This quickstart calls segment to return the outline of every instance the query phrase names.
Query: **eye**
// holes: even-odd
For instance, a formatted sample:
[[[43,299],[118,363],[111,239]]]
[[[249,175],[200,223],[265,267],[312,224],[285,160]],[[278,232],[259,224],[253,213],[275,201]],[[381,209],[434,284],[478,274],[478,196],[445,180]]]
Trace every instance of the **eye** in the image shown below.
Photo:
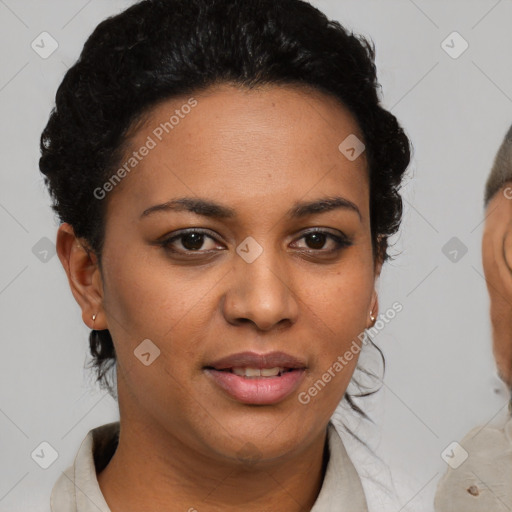
[[[191,229],[189,230],[183,231],[169,238],[163,240],[160,244],[165,248],[173,252],[204,252],[216,249],[216,244],[210,244],[210,247],[204,248],[205,239],[215,240],[207,231],[195,229]],[[176,247],[176,241],[180,241],[181,247]]]
[[[308,252],[322,251],[323,252],[335,252],[352,244],[351,240],[343,234],[339,235],[318,228],[304,234],[299,240],[305,239],[307,245],[306,249],[310,249],[313,250]],[[327,241],[331,241],[331,249],[324,249],[324,246]]]
[[[211,235],[209,231],[197,229],[189,229],[180,232],[159,242],[160,245],[171,252],[185,254],[196,253],[198,254],[213,251],[217,249],[216,239]],[[353,244],[352,241],[343,234],[339,235],[317,228],[302,235],[298,240],[306,240],[307,247],[298,247],[306,252],[334,253]],[[325,243],[331,241],[331,248],[324,249]],[[210,246],[205,247],[205,243],[208,238],[210,241]]]

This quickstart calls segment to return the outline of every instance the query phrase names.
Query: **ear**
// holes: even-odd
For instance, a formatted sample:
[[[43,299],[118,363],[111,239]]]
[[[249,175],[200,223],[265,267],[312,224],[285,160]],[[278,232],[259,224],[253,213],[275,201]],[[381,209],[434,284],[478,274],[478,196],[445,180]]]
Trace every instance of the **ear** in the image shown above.
[[[482,242],[482,257],[484,269],[486,275],[489,291],[495,290],[500,292],[509,300],[512,307],[512,200],[505,195],[503,187],[489,203],[486,210],[486,217]]]
[[[507,281],[511,291],[512,291],[512,211],[510,216],[508,228],[504,236],[503,245],[503,254],[504,266],[507,268],[504,268],[503,277]]]
[[[102,330],[107,328],[102,306],[103,294],[103,285],[96,255],[88,246],[85,240],[76,238],[73,228],[69,223],[62,223],[59,228],[57,234],[56,248],[58,256],[67,275],[72,294],[82,310],[82,318],[85,324],[92,329]],[[97,315],[94,321],[93,315]]]
[[[380,277],[381,272],[384,261],[384,254],[380,251],[375,260],[374,271],[374,288],[372,294],[370,305],[370,310],[368,314],[368,323],[367,328],[373,327],[378,317],[379,311],[378,293],[377,289],[378,281]],[[374,321],[369,317],[374,316]]]
[[[512,200],[506,194],[506,189],[501,188],[493,197],[486,208],[486,217],[482,245],[482,257],[483,267],[490,299],[490,309],[493,338],[493,353],[500,377],[512,388]]]

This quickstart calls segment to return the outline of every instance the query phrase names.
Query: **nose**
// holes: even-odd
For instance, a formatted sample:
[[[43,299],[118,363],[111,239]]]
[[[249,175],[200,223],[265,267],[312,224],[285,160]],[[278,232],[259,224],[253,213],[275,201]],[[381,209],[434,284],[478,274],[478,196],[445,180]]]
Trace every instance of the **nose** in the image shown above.
[[[251,323],[263,332],[292,325],[297,321],[299,309],[299,300],[291,274],[285,267],[285,262],[270,250],[264,250],[260,256],[253,262],[249,263],[237,255],[233,264],[233,271],[226,276],[231,280],[228,289],[223,299],[223,315],[231,325],[240,325],[246,323]]]

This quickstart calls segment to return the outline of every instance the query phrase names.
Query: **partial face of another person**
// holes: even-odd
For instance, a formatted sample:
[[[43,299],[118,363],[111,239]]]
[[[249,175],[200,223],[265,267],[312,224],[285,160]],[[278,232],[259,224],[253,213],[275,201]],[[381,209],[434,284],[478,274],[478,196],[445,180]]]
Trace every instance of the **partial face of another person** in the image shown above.
[[[508,182],[497,192],[489,202],[486,211],[486,219],[482,244],[482,253],[484,270],[491,302],[491,319],[493,331],[493,350],[499,373],[508,386],[512,389],[512,182]]]
[[[154,107],[132,137],[125,161],[137,150],[141,160],[103,200],[108,202],[101,276],[98,269],[93,278],[100,301],[99,311],[82,298],[84,321],[98,311],[95,329],[109,329],[115,344],[121,420],[173,438],[194,451],[218,460],[239,459],[241,447],[254,444],[263,460],[287,456],[317,439],[343,396],[357,364],[357,355],[341,364],[339,360],[371,323],[370,312],[377,314],[375,282],[381,266],[374,256],[370,230],[369,179],[365,152],[352,161],[337,148],[351,133],[364,140],[355,118],[332,97],[291,87],[266,86],[255,91],[224,85],[192,95],[198,104],[190,109],[182,109],[190,97],[174,98]],[[275,352],[286,354],[266,362],[267,371],[255,379],[255,361],[239,353],[266,354]],[[135,355],[143,339],[150,354],[160,353],[148,366]],[[168,131],[157,130],[177,111],[189,111]],[[319,381],[316,393],[307,391]],[[149,151],[138,151],[144,146],[152,146]]]

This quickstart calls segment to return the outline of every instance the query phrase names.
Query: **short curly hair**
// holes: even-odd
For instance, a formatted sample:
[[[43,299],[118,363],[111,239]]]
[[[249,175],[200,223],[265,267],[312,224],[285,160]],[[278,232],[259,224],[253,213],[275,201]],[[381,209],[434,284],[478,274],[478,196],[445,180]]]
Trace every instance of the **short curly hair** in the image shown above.
[[[230,83],[249,88],[267,84],[296,85],[317,90],[337,99],[352,113],[363,133],[369,172],[371,233],[374,255],[388,259],[388,237],[398,230],[402,215],[402,202],[399,192],[405,171],[410,161],[410,142],[395,117],[380,104],[373,42],[347,31],[339,22],[331,21],[319,10],[303,0],[143,0],[100,23],[87,40],[77,61],[66,73],[57,91],[55,104],[40,140],[41,156],[39,166],[53,201],[52,207],[62,222],[71,223],[78,238],[83,238],[97,257],[101,268],[101,255],[104,239],[106,201],[98,200],[93,191],[106,182],[119,163],[130,130],[156,104],[170,98],[200,91],[216,84]],[[112,392],[105,373],[115,362],[115,350],[109,330],[93,331],[88,341],[99,381]]]

